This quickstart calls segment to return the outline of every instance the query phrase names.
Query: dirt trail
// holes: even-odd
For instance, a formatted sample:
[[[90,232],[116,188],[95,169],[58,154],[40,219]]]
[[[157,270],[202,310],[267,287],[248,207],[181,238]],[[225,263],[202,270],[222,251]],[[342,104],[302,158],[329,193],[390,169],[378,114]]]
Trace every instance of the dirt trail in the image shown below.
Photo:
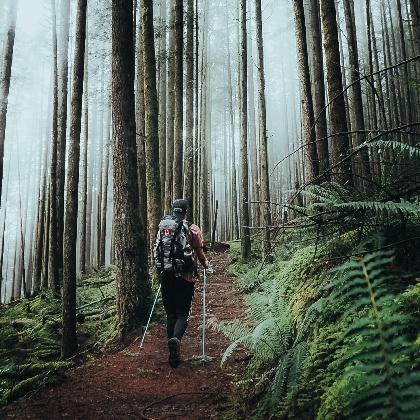
[[[144,349],[140,349],[137,339],[121,352],[104,356],[89,362],[74,370],[65,382],[55,387],[37,392],[28,398],[11,405],[0,411],[0,418],[29,419],[54,419],[58,418],[81,419],[163,419],[167,418],[190,419],[224,418],[231,405],[229,396],[233,390],[232,382],[236,371],[240,370],[241,360],[231,364],[228,369],[220,369],[221,356],[228,343],[223,334],[208,331],[207,354],[213,359],[203,367],[194,357],[201,354],[201,326],[202,282],[196,288],[192,314],[187,332],[182,343],[182,355],[183,361],[177,369],[172,369],[168,366],[165,328],[161,325],[153,325],[145,341]],[[242,298],[233,291],[232,278],[226,273],[230,254],[218,253],[211,260],[216,273],[210,277],[207,291],[208,303],[208,316],[221,320],[241,317],[243,313]]]

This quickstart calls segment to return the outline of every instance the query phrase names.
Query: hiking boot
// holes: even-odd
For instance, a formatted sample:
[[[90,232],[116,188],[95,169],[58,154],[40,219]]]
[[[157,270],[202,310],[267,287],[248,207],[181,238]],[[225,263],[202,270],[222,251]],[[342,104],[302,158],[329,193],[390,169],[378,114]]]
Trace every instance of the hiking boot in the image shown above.
[[[178,338],[174,337],[169,340],[168,339],[169,359],[169,363],[172,368],[177,368],[180,362],[180,341]]]

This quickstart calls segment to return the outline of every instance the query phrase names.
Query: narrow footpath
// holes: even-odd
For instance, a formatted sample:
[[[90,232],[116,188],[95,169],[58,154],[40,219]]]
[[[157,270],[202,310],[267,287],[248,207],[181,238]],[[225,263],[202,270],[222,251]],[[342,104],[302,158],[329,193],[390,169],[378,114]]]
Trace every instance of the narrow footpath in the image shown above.
[[[202,295],[202,280],[196,286],[192,315],[187,332],[183,340],[181,349],[183,362],[177,369],[170,368],[167,362],[167,350],[165,329],[163,325],[154,324],[146,337],[144,348],[140,350],[138,337],[122,351],[93,360],[73,370],[65,382],[55,387],[38,391],[0,411],[0,419],[55,419],[59,418],[78,419],[192,419],[225,418],[232,409],[232,394],[234,390],[234,384],[243,362],[240,358],[235,359],[228,367],[220,369],[221,356],[229,343],[223,335],[210,329],[207,336],[207,353],[212,359],[204,365],[200,364],[201,346]],[[229,253],[218,253],[211,256],[212,263],[215,273],[210,276],[207,289],[208,317],[223,320],[239,318],[243,317],[242,297],[233,290],[233,279],[227,272],[230,257]]]

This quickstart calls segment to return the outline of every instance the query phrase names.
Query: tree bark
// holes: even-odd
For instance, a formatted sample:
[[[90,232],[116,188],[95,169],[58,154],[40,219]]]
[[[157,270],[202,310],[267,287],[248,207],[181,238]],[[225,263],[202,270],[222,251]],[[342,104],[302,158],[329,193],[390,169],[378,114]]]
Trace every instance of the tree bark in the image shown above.
[[[133,93],[134,78],[133,29],[132,21],[133,17],[133,4],[124,0],[112,0],[112,104],[113,138],[114,204],[114,236],[115,258],[117,269],[116,281],[117,285],[117,309],[120,338],[124,338],[129,331],[137,326],[147,315],[150,289],[147,271],[147,244],[141,241],[139,226],[139,215],[138,210],[139,194],[137,180],[135,114],[134,91]]]
[[[317,143],[317,149],[319,164],[319,169],[320,173],[324,173],[329,167],[329,149],[327,135],[327,122],[325,106],[325,92],[324,71],[322,47],[322,37],[320,24],[319,5],[319,0],[310,0],[310,31],[312,39],[311,47],[312,65],[313,79],[312,83],[313,87],[313,104],[315,123],[315,131]],[[324,179],[329,180],[329,175],[325,175]]]
[[[77,5],[75,49],[73,70],[72,87],[70,133],[70,137],[66,193],[66,216],[64,228],[63,273],[63,312],[62,355],[65,359],[73,355],[77,350],[76,319],[76,259],[77,237],[78,197],[80,151],[80,141],[82,114],[85,46],[86,30],[87,0],[78,0]]]
[[[302,116],[303,133],[304,139],[303,141],[306,146],[307,161],[309,165],[310,180],[315,179],[319,176],[319,164],[316,143],[316,137],[314,127],[314,118],[310,75],[307,46],[305,16],[303,6],[303,0],[293,0],[294,7],[295,25],[298,63],[298,69],[300,81],[300,89]]]
[[[265,228],[263,239],[263,254],[266,255],[271,251],[270,234],[269,226],[271,226],[270,190],[269,179],[267,140],[267,118],[266,114],[265,79],[264,54],[263,32],[262,19],[261,0],[255,0],[257,32],[258,64],[259,86],[259,126],[260,162],[261,184],[261,197],[263,212],[263,220]]]
[[[106,244],[107,222],[108,197],[109,175],[109,166],[111,142],[110,141],[110,111],[111,110],[107,109],[107,115],[105,127],[106,129],[106,139],[104,147],[106,151],[105,154],[105,164],[103,176],[102,201],[101,199],[102,206],[101,213],[101,230],[99,252],[99,266],[104,267],[106,262],[105,254]]]
[[[321,19],[324,37],[323,42],[326,61],[328,98],[331,102],[330,107],[330,114],[331,134],[335,135],[332,141],[332,149],[333,163],[336,163],[348,155],[350,146],[349,144],[348,129],[346,118],[346,112],[343,91],[342,74],[340,64],[340,53],[338,39],[338,33],[335,4],[334,0],[320,0]],[[332,172],[334,178],[343,184],[352,185],[353,182],[352,177],[351,162],[348,160]]]
[[[167,87],[168,97],[166,117],[167,117],[166,130],[166,167],[165,190],[165,212],[170,214],[173,198],[173,173],[174,151],[174,130],[175,108],[175,96],[174,92],[175,82],[175,13],[175,0],[172,0],[172,4],[170,14],[169,50],[168,59],[168,68]]]
[[[155,47],[153,17],[153,0],[142,0],[142,28],[143,34],[142,39],[144,79],[145,115],[145,134],[146,168],[147,194],[148,221],[149,231],[149,242],[154,241],[157,228],[162,215],[160,176],[159,159],[159,127],[158,112],[159,108],[156,81],[156,66]]]
[[[167,19],[166,0],[161,0],[160,7],[160,19],[161,25],[160,29],[159,54],[159,152],[161,195],[162,212],[164,209],[165,193],[166,157],[166,118],[167,96],[167,49],[166,45],[167,35],[166,23]]]
[[[194,135],[194,0],[187,0],[187,28],[186,51],[186,132],[184,178],[184,196],[187,200],[189,204],[189,207],[192,211],[194,200],[194,157],[193,153]]]
[[[175,75],[174,84],[175,108],[174,131],[174,147],[173,170],[173,197],[174,199],[183,197],[183,62],[184,58],[183,49],[183,0],[175,0],[175,7],[174,11],[175,15],[175,27],[174,54]]]
[[[58,90],[57,43],[56,20],[56,15],[55,0],[51,0],[53,26],[52,24],[53,64],[53,110],[51,158],[49,202],[50,209],[49,210],[49,255],[48,284],[50,288],[54,289],[54,292],[58,293],[60,288],[59,275],[58,245],[57,240],[57,175],[58,135],[58,129],[57,125],[58,121]]]
[[[240,103],[242,139],[241,140],[241,221],[242,225],[241,232],[241,250],[242,260],[245,261],[250,257],[251,251],[251,245],[249,225],[250,220],[249,215],[249,196],[248,173],[248,127],[247,104],[247,80],[248,76],[247,67],[247,32],[246,21],[247,17],[246,0],[240,0],[240,15],[241,37],[240,57],[241,61],[241,82]]]
[[[147,230],[148,222],[148,213],[147,202],[148,198],[147,191],[146,166],[145,123],[145,109],[144,72],[143,46],[144,42],[143,38],[142,21],[142,10],[140,10],[139,17],[139,27],[137,39],[137,63],[135,108],[136,116],[136,124],[137,166],[138,178],[139,200],[140,232],[141,240],[147,243],[148,234]]]
[[[70,1],[61,1],[60,6],[60,32],[58,48],[58,110],[57,133],[57,228],[57,244],[58,242],[57,253],[58,265],[61,285],[62,270],[63,268],[63,238],[64,216],[64,197],[65,175],[66,145],[67,113],[68,79],[68,54],[69,36],[70,14]]]
[[[359,59],[357,40],[357,33],[354,12],[354,5],[352,0],[344,0],[344,13],[346,24],[350,70],[350,78],[349,83],[352,84],[352,100],[351,109],[352,131],[365,131],[364,117],[364,113],[361,84],[360,82]],[[368,152],[366,148],[360,151],[356,158],[356,166],[361,176],[365,179],[369,179],[371,172]],[[358,148],[364,141],[364,134],[354,134],[354,146]]]
[[[87,250],[87,218],[88,196],[88,156],[89,134],[89,98],[88,67],[88,34],[86,31],[85,61],[84,80],[84,138],[83,161],[83,171],[82,175],[83,179],[82,202],[80,242],[80,271],[85,274],[86,270]]]

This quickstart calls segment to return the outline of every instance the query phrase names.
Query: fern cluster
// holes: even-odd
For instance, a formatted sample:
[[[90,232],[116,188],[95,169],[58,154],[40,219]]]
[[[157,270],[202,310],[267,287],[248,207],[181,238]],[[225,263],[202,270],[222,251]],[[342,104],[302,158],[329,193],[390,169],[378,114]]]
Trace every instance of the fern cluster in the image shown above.
[[[416,361],[420,355],[418,346],[414,345],[411,329],[413,318],[401,312],[396,296],[405,283],[399,276],[390,269],[394,262],[391,252],[374,252],[356,260],[351,260],[340,268],[332,283],[333,289],[329,299],[344,308],[342,317],[349,320],[349,325],[339,335],[335,343],[335,356],[330,368],[340,374],[324,395],[318,415],[319,418],[331,418],[332,407],[344,406],[346,416],[350,418],[417,418],[420,414],[420,401],[418,397],[420,388],[420,372],[416,370]]]
[[[415,343],[417,333],[414,314],[407,312],[408,305],[417,305],[420,301],[418,288],[407,288],[411,280],[393,271],[394,257],[390,251],[375,251],[351,260],[319,277],[313,274],[315,264],[310,257],[315,247],[311,246],[299,252],[291,261],[276,265],[257,289],[247,295],[248,321],[221,322],[217,328],[224,332],[232,342],[223,355],[222,364],[226,363],[238,347],[244,347],[252,357],[249,367],[249,374],[255,377],[270,376],[265,394],[258,407],[256,417],[261,418],[275,414],[280,418],[316,418],[322,419],[355,418],[415,418],[420,415],[420,401],[417,397],[420,389],[420,372],[419,345]],[[311,293],[304,295],[302,305],[296,305],[297,296],[305,289],[311,289]],[[320,251],[328,254],[332,249],[326,247]]]

